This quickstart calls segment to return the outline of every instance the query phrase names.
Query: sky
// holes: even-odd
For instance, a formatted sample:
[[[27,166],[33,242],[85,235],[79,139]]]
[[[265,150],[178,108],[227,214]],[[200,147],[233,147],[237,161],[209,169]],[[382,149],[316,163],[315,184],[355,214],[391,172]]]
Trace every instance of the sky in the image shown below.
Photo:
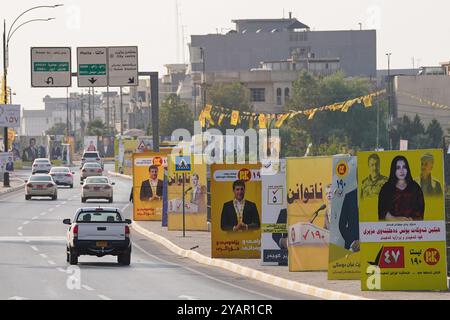
[[[139,71],[157,71],[164,74],[164,64],[183,62],[183,46],[185,59],[188,59],[187,43],[191,34],[225,33],[234,27],[232,19],[278,18],[287,17],[289,11],[300,21],[310,26],[312,30],[357,30],[362,22],[362,29],[377,29],[377,59],[378,69],[387,69],[386,53],[391,52],[391,68],[410,68],[424,65],[437,65],[441,62],[450,60],[450,41],[445,40],[450,30],[450,21],[447,13],[450,8],[450,2],[443,0],[424,1],[412,0],[318,0],[310,1],[288,0],[146,0],[129,0],[125,1],[109,0],[22,0],[15,2],[5,1],[0,12],[0,18],[7,20],[7,27],[23,11],[33,6],[42,5],[65,4],[60,8],[35,10],[24,16],[21,21],[25,22],[29,19],[55,17],[54,21],[33,23],[23,27],[15,34],[10,43],[9,85],[15,94],[13,104],[21,104],[24,109],[44,109],[43,97],[48,94],[53,97],[65,97],[66,88],[42,89],[30,88],[30,46],[72,46],[73,71],[76,72],[76,46],[116,46],[137,45],[139,49]],[[177,42],[176,13],[176,2],[178,2],[179,37]],[[82,91],[74,86],[70,91]],[[182,41],[183,29],[185,37]]]

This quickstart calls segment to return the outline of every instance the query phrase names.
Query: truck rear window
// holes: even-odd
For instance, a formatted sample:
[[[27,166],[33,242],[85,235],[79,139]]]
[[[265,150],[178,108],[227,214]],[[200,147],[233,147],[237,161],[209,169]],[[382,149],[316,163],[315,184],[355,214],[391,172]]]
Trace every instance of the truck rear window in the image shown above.
[[[112,212],[104,211],[101,212],[94,211],[90,212],[83,212],[78,215],[77,222],[82,223],[116,223],[123,222],[120,214],[116,212]]]

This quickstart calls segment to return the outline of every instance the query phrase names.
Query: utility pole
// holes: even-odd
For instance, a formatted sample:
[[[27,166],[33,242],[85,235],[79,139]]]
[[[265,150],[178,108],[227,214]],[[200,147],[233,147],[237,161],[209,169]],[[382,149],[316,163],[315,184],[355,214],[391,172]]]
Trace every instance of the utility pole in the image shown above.
[[[151,112],[148,113],[151,114],[151,119],[153,138],[153,148],[155,152],[159,152],[159,142],[160,138],[159,127],[159,77],[157,72],[155,72],[150,74],[151,97]]]
[[[106,118],[106,127],[109,132],[110,129],[110,111],[109,94],[109,85],[107,88],[107,101]]]
[[[120,133],[122,137],[123,135],[124,129],[123,112],[123,89],[124,88],[120,87]]]
[[[392,54],[393,53],[386,53],[386,55],[388,59],[388,125],[389,131],[388,129],[389,135],[389,149],[392,150],[393,146],[391,132],[392,134],[392,117],[391,102],[392,86],[391,82],[390,65],[390,58]]]
[[[66,122],[67,132],[67,137],[70,137],[70,131],[71,133],[70,126],[70,112],[69,101],[69,97],[68,88],[66,88],[66,98],[67,116]]]
[[[6,105],[7,102],[7,67],[6,50],[7,52],[6,46],[7,42],[6,37],[6,20],[4,20],[3,42],[3,85],[2,83],[4,96],[3,98]],[[9,148],[8,143],[8,127],[4,127],[4,152],[8,152]],[[4,177],[3,186],[6,187],[10,187],[10,183],[9,174],[10,173],[5,170]]]
[[[206,58],[205,49],[201,47],[200,49],[201,51],[202,64],[203,70],[202,83],[201,88],[202,86],[202,109],[205,109],[206,105]]]

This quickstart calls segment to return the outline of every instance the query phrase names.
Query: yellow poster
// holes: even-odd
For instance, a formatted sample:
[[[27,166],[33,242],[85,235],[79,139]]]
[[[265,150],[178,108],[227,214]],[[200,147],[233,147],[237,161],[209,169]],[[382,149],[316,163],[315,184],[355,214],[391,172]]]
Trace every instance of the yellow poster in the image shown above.
[[[124,140],[122,141],[123,145],[123,162],[119,157],[119,172],[121,172],[122,171],[124,175],[132,175],[133,165],[133,154],[137,148],[138,146],[138,141],[136,140]]]
[[[290,272],[305,271],[326,271],[328,267],[330,215],[331,207],[330,202],[332,194],[331,188],[332,176],[332,157],[308,157],[306,158],[293,158],[287,159],[287,169],[286,173],[287,181],[288,223],[288,236],[289,242],[288,246],[289,268]]]
[[[133,154],[133,188],[134,210],[134,221],[161,221],[162,219],[163,198],[164,186],[164,171],[167,167],[167,153],[163,152],[158,153],[150,152],[143,153],[137,153]]]
[[[361,270],[362,290],[370,291],[405,290],[447,290],[446,226],[445,219],[443,150],[417,150],[415,151],[363,152],[358,154],[358,186],[361,251]]]
[[[211,204],[212,236],[212,258],[260,259],[261,252],[261,173],[260,171],[261,165],[257,164],[253,165],[211,165]]]
[[[357,158],[345,155],[333,156],[333,176],[331,190],[332,195],[331,204],[331,216],[329,254],[328,280],[360,280],[360,252],[359,229],[358,207],[357,174]]]
[[[185,230],[192,231],[207,231],[207,167],[206,162],[198,161],[194,161],[192,173],[185,173]],[[168,180],[168,231],[174,231],[183,230],[183,173],[175,172],[174,158],[171,155],[168,160],[169,173]],[[193,159],[201,160],[199,156]]]

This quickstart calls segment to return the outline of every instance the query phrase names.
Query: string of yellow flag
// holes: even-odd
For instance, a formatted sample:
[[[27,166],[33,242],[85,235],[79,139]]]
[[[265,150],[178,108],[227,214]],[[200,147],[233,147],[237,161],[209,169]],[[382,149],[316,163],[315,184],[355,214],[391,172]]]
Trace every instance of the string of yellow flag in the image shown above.
[[[248,121],[250,129],[251,128],[255,127],[255,123],[261,130],[270,127],[273,123],[275,128],[279,128],[288,120],[300,115],[306,116],[311,121],[317,113],[327,111],[340,111],[346,113],[354,106],[358,104],[363,104],[366,109],[372,107],[373,99],[387,92],[386,90],[382,90],[367,95],[325,106],[298,111],[291,111],[279,114],[273,113],[264,113],[244,112],[217,106],[208,105],[200,112],[199,120],[203,128],[216,125],[221,126],[225,119],[229,119],[231,126],[237,126],[243,122],[241,121]]]
[[[440,109],[444,109],[446,110],[450,109],[450,107],[446,105],[429,100],[425,98],[420,97],[406,92],[400,91],[398,91],[397,94],[400,95],[405,96],[416,101],[420,102],[420,103],[428,105],[434,108]]]

